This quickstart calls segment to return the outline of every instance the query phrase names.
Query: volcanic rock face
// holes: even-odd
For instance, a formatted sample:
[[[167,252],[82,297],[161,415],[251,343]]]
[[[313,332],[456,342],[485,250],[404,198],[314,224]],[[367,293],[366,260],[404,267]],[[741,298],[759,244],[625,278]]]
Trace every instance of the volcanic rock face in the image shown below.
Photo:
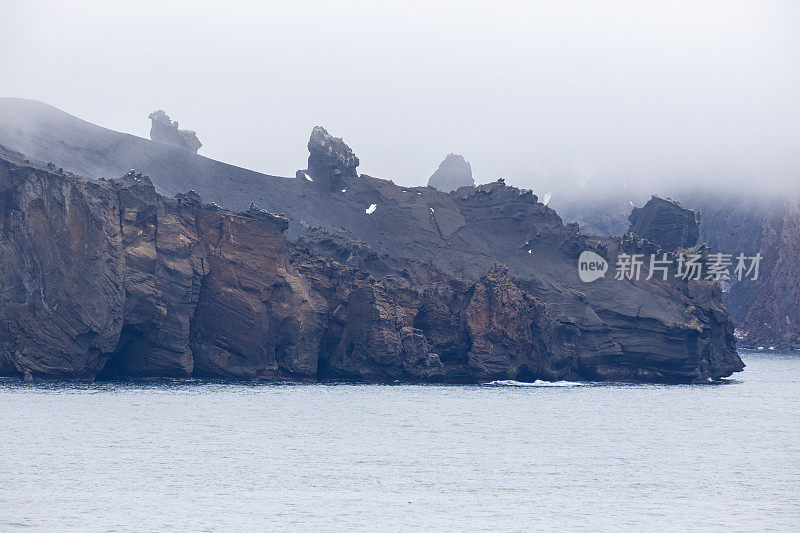
[[[796,191],[785,191],[779,194],[772,193],[692,188],[684,188],[670,192],[672,196],[680,198],[684,206],[702,214],[699,242],[707,244],[709,252],[737,255],[741,253],[749,257],[761,254],[759,279],[729,280],[722,298],[738,331],[739,345],[747,348],[768,347],[800,349],[800,250],[797,245],[800,240],[797,230],[800,225],[800,197]],[[559,204],[559,212],[567,219],[578,221],[585,232],[603,234],[618,234],[626,231],[625,218],[632,193],[613,191],[606,197],[598,200],[592,195],[574,196],[570,202]],[[691,227],[691,216],[678,217],[678,224],[668,222],[660,232],[674,232],[676,243],[685,227]]]
[[[120,217],[121,248],[120,253],[125,265],[122,278],[124,323],[114,350],[115,356],[102,372],[108,376],[145,377],[155,376],[184,377],[191,374],[193,369],[193,357],[188,342],[190,331],[190,319],[198,302],[201,280],[206,271],[206,253],[197,243],[198,238],[195,223],[194,202],[182,200],[167,202],[157,195],[149,179],[131,172],[113,183]]]
[[[334,191],[343,187],[347,178],[353,178],[357,176],[356,168],[359,164],[359,159],[341,138],[333,137],[323,128],[319,126],[315,126],[312,131],[308,145],[309,154],[307,174],[303,177],[307,176],[329,191]]]
[[[45,171],[18,167],[0,159],[0,227],[3,231],[0,246],[0,339],[1,348],[0,367],[6,375],[30,373],[35,376],[52,376],[67,375],[77,378],[91,378],[102,369],[101,354],[113,351],[123,322],[124,289],[121,283],[125,266],[121,251],[122,238],[119,221],[119,206],[116,193],[98,182],[69,182],[61,176]]]
[[[682,207],[677,201],[665,200],[654,196],[641,208],[634,207],[628,218],[631,224],[628,232],[643,237],[669,251],[674,251],[681,248],[688,248],[697,244],[700,232],[699,228],[700,218],[700,213]]]
[[[157,194],[148,178],[131,172],[119,180],[94,181],[24,163],[8,154],[0,163],[0,369],[3,374],[41,378],[199,377],[249,379],[330,379],[477,382],[495,379],[579,379],[687,382],[725,376],[742,368],[716,283],[683,280],[580,283],[574,269],[579,252],[589,247],[613,262],[619,252],[646,251],[647,244],[631,240],[587,240],[529,193],[496,183],[430,199],[375,178],[350,178],[356,203],[367,225],[353,224],[350,232],[301,226],[297,240],[286,239],[290,221],[253,207],[237,214],[202,202],[193,192],[169,198]],[[474,248],[506,255],[508,266],[498,265],[491,256],[474,254]],[[364,214],[361,204],[370,199],[382,206],[371,215]],[[413,234],[387,230],[403,221]],[[335,203],[335,210],[345,210],[348,203]]]
[[[178,129],[179,123],[171,120],[169,116],[162,110],[157,110],[149,115],[151,122],[150,136],[151,140],[164,143],[185,150],[196,153],[202,145],[194,131],[190,130]]]
[[[442,162],[434,173],[428,180],[428,186],[433,187],[444,192],[451,192],[463,186],[474,186],[475,183],[473,177],[470,163],[465,160],[463,156],[450,153]]]
[[[1,230],[14,237],[0,241],[0,373],[57,377],[198,376],[249,379],[343,379],[475,382],[486,379],[580,379],[685,382],[725,376],[743,367],[734,349],[733,328],[720,301],[719,285],[707,281],[602,279],[583,284],[577,276],[577,258],[583,250],[594,250],[614,266],[618,253],[651,253],[657,246],[639,240],[585,237],[530,193],[498,182],[445,193],[429,187],[411,188],[356,173],[357,158],[348,147],[319,128],[310,143],[309,171],[292,180],[255,173],[162,144],[99,128],[36,102],[0,99],[0,141],[31,151],[26,155],[96,177],[121,175],[133,167],[152,176],[152,183],[135,173],[117,181],[93,181],[22,161],[26,157],[6,153],[7,167],[0,188]],[[203,203],[189,189],[238,213]],[[64,220],[81,212],[86,213],[86,225]],[[254,203],[286,219],[247,207]],[[33,213],[40,200],[53,205]]]
[[[349,233],[360,243],[331,233],[313,246],[325,254],[333,254],[333,242],[356,252],[363,267],[376,272],[407,268],[422,276],[418,261],[409,263],[408,258],[434,261],[450,275],[475,281],[496,263],[508,264],[514,277],[525,279],[546,274],[530,245],[538,245],[550,233],[531,226],[516,228],[510,221],[538,215],[530,196],[520,196],[516,189],[491,185],[449,195],[430,188],[406,188],[366,176],[347,178],[346,186],[332,189],[330,180],[308,181],[302,171],[295,180],[266,175],[205,158],[190,151],[102,128],[81,120],[40,102],[13,98],[0,98],[0,143],[40,162],[52,161],[66,170],[94,178],[123,176],[131,167],[150,175],[157,192],[171,196],[194,188],[204,199],[234,210],[246,210],[252,202],[274,213],[285,213],[291,225],[288,234],[293,241],[301,231],[300,220],[329,231]],[[745,194],[721,191],[671,190],[671,196],[681,199],[686,207],[702,212],[701,241],[707,243],[712,252],[762,254],[762,282],[735,283],[721,296],[747,346],[800,347],[800,298],[794,289],[799,285],[795,267],[800,264],[792,228],[798,226],[797,197],[758,198]],[[578,221],[585,232],[603,235],[625,234],[631,204],[645,202],[649,196],[622,189],[607,191],[586,191],[580,196],[561,189],[551,203],[566,220]],[[318,154],[341,154],[350,165],[337,164],[321,158],[320,170],[350,167],[355,176],[355,158],[345,145],[331,150],[315,148],[328,142],[319,130],[320,142],[311,143]],[[509,225],[502,235],[493,234],[492,224]],[[376,203],[375,213],[366,216],[365,209]],[[607,304],[613,311],[620,301]],[[574,290],[584,292],[586,287],[579,285]],[[559,246],[556,238],[549,245]]]
[[[745,201],[736,195],[707,195],[697,194],[691,200],[704,212],[701,236],[713,251],[751,256],[762,255],[757,279],[732,280],[723,298],[738,330],[741,345],[750,348],[763,347],[800,348],[800,282],[800,219],[800,201],[791,195],[752,197]]]

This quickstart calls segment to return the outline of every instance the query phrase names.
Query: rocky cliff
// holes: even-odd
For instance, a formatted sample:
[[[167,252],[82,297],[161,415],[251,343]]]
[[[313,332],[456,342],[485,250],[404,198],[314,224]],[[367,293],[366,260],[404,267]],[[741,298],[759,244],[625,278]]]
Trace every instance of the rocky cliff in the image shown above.
[[[694,205],[704,213],[701,228],[701,239],[708,243],[710,250],[736,254],[743,253],[749,256],[760,254],[762,258],[757,279],[734,280],[726,288],[723,299],[736,326],[741,345],[750,348],[800,348],[800,245],[800,199],[792,194],[753,196],[743,198],[735,193],[701,194],[694,193],[690,197]]]
[[[709,251],[736,255],[741,253],[751,257],[760,252],[762,257],[759,278],[726,283],[723,301],[736,327],[740,346],[748,348],[781,348],[800,349],[800,250],[797,245],[800,240],[797,230],[800,225],[800,194],[790,190],[780,193],[684,188],[663,191],[674,198],[680,198],[683,208],[701,213],[698,242],[707,244]],[[605,196],[591,195],[559,195],[569,201],[559,201],[557,208],[565,219],[578,221],[583,231],[604,235],[617,234],[625,231],[644,232],[629,225],[626,221],[636,195],[632,192],[609,191]],[[655,233],[672,234],[676,244],[682,240],[687,228],[692,226],[691,215],[685,214],[673,220],[655,224],[653,220],[648,224]]]
[[[655,206],[649,202],[641,211],[635,208],[631,216],[631,231],[663,245],[668,249],[674,246],[688,247],[698,240],[707,244],[708,251],[730,254],[735,258],[739,253],[749,257],[760,255],[758,276],[753,280],[751,275],[740,281],[734,277],[723,282],[723,301],[736,327],[740,345],[747,348],[800,348],[800,268],[800,204],[791,194],[777,195],[746,195],[721,191],[712,193],[695,190],[683,192],[688,201],[697,211],[686,209],[675,203],[659,200]],[[695,212],[700,223],[693,223]]]
[[[6,151],[0,165],[0,374],[41,378],[197,377],[251,379],[480,382],[495,379],[578,379],[662,382],[695,382],[727,376],[744,367],[735,352],[732,327],[721,304],[719,285],[709,282],[602,279],[583,285],[576,274],[577,255],[590,248],[613,264],[618,253],[649,249],[645,241],[585,238],[528,192],[496,183],[448,195],[428,189],[409,189],[344,170],[358,161],[341,146],[334,146],[319,165],[308,164],[314,176],[341,177],[344,192],[306,180],[287,180],[299,201],[288,218],[254,207],[236,213],[202,201],[196,193],[160,196],[148,177],[132,171],[118,180],[97,181],[25,162],[21,156]],[[308,225],[311,217],[324,224]]]

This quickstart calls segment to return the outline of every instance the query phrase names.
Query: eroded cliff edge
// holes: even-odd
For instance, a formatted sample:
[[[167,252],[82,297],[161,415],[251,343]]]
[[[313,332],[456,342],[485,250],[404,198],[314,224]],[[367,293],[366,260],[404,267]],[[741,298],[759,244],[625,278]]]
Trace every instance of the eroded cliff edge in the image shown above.
[[[273,213],[285,213],[290,220],[289,238],[293,241],[299,232],[298,221],[350,234],[374,251],[403,263],[408,258],[432,262],[452,276],[476,280],[497,262],[509,265],[514,275],[526,279],[543,274],[541,257],[527,255],[525,244],[531,235],[530,226],[513,227],[513,221],[539,212],[524,202],[513,202],[514,189],[492,186],[465,188],[466,193],[446,194],[429,187],[399,187],[385,180],[371,178],[355,171],[359,160],[349,148],[319,127],[308,146],[316,154],[298,180],[267,175],[206,158],[187,150],[99,127],[37,101],[0,97],[0,144],[41,162],[53,161],[57,166],[88,177],[119,177],[131,168],[150,174],[157,191],[169,196],[195,188],[205,200],[233,210],[244,210],[253,202]],[[633,201],[644,203],[655,190],[683,201],[684,206],[703,213],[699,242],[707,244],[712,252],[763,254],[763,276],[755,283],[733,283],[722,298],[739,330],[740,346],[800,348],[800,289],[798,272],[800,211],[796,193],[786,197],[760,198],[741,191],[710,191],[699,188],[665,190],[657,179],[638,185],[639,194],[622,187],[604,191],[566,181],[549,204],[566,220],[579,222],[584,233],[610,235],[626,233]],[[377,211],[367,217],[364,210],[374,203]],[[500,232],[491,227],[495,220],[503,226]]]
[[[516,249],[505,266],[478,252],[459,276],[450,266],[463,256],[440,247],[414,258],[385,252],[393,246],[379,240],[375,247],[347,232],[299,225],[297,238],[287,239],[288,220],[254,207],[242,212],[228,212],[189,193],[170,198],[157,194],[149,178],[132,173],[116,180],[89,180],[49,167],[37,167],[9,153],[0,159],[0,371],[1,375],[73,379],[194,376],[207,378],[459,382],[478,382],[496,379],[575,379],[662,382],[695,382],[727,376],[744,367],[734,349],[733,333],[716,284],[681,280],[624,282],[608,279],[581,286],[576,273],[577,255],[590,248],[613,262],[619,251],[644,250],[649,244],[631,240],[585,238],[529,193],[499,184],[461,190],[420,205],[437,239],[464,241],[493,237],[504,254],[504,232],[512,233]],[[398,222],[389,215],[413,212],[419,195],[374,178],[350,176],[343,186],[360,188],[382,205],[370,220],[377,239],[384,225]],[[394,239],[415,237],[396,230]],[[410,204],[398,197],[411,194]]]

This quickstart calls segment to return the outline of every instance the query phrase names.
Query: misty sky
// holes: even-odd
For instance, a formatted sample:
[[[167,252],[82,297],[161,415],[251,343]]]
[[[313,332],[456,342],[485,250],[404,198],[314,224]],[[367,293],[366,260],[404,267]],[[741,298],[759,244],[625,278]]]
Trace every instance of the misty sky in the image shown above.
[[[514,184],[531,187],[553,178],[614,182],[642,178],[712,179],[745,183],[800,182],[800,2],[590,2],[244,2],[54,2],[0,0],[4,20],[0,34],[0,95],[39,99],[96,124],[147,137],[151,110],[164,109],[185,128],[196,130],[203,144],[200,154],[268,173],[291,176],[306,163],[308,134],[317,123],[346,140],[361,159],[360,171],[404,184],[423,184],[448,152],[462,153],[470,162],[479,182],[502,176]]]

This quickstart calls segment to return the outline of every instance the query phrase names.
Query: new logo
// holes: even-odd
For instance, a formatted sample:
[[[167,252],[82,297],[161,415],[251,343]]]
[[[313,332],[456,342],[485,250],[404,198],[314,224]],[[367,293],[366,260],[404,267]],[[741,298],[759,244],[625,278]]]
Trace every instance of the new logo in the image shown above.
[[[608,263],[603,257],[591,251],[583,251],[580,255],[578,261],[578,274],[582,282],[592,282],[603,277],[608,269]]]

